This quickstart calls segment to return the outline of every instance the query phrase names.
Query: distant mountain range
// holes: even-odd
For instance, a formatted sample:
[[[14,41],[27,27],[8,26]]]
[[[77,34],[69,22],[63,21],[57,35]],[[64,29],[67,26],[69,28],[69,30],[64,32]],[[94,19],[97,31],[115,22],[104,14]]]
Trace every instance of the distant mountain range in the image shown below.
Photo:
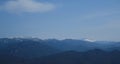
[[[38,57],[51,54],[56,53],[59,51],[59,50],[53,47],[43,43],[45,43],[45,42],[39,39],[39,41],[37,41],[34,39],[30,39],[16,38],[11,39],[7,38],[2,38],[4,39],[0,39],[0,52],[3,52],[1,53],[0,54],[9,54],[15,56],[27,58]]]
[[[116,42],[100,41],[92,41],[87,39],[83,40],[65,39],[66,40],[49,39],[44,40],[36,38],[0,38],[0,64],[120,64],[120,42]]]

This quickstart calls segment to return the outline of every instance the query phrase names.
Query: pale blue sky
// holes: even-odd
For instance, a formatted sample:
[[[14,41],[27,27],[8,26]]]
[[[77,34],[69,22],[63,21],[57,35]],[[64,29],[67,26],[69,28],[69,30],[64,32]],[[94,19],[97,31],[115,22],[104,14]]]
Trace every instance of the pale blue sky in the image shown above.
[[[44,39],[52,38],[61,39],[69,38],[76,39],[88,38],[98,40],[105,40],[116,41],[120,41],[120,0],[0,0],[0,37],[38,37]]]

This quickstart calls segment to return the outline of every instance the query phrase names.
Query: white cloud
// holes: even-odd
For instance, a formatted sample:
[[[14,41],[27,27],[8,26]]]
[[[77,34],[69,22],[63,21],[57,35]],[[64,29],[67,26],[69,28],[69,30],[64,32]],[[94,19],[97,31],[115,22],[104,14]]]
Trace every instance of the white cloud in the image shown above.
[[[47,3],[46,1],[46,3],[40,2],[33,0],[10,0],[12,1],[8,1],[2,5],[0,7],[4,10],[8,12],[18,13],[25,12],[33,13],[36,12],[47,12],[55,9],[56,6],[55,5],[51,3]]]

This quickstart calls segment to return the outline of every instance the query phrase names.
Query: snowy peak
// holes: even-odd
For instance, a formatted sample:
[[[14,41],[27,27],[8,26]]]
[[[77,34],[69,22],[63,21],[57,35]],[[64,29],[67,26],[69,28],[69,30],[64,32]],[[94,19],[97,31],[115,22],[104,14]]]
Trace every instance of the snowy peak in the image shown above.
[[[96,40],[85,38],[81,40],[83,40],[84,41],[93,42],[97,41]]]

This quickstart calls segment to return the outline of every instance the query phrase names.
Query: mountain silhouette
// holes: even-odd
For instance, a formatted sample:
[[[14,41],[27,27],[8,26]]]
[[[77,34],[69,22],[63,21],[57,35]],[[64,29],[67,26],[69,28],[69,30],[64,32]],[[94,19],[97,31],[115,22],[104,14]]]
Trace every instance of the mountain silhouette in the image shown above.
[[[43,40],[35,38],[1,38],[0,41],[0,64],[120,64],[120,42],[105,42],[107,41],[101,42],[92,42],[81,40],[67,39],[63,40],[51,39]]]

